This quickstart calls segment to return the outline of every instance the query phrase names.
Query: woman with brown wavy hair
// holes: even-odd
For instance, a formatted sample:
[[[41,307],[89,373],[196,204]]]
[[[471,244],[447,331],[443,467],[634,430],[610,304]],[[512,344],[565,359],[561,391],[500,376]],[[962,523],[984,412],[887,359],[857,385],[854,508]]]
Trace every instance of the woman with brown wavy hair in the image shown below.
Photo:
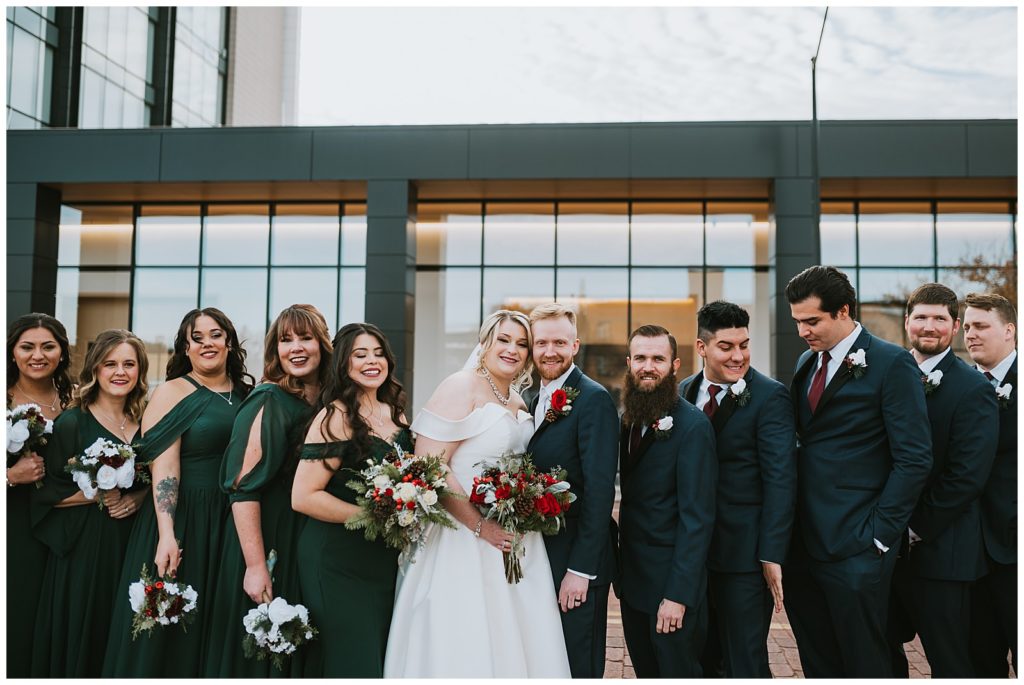
[[[116,488],[98,492],[95,499],[88,499],[64,469],[69,459],[83,454],[99,438],[117,445],[130,445],[138,430],[147,391],[146,378],[148,363],[143,341],[128,331],[117,329],[102,332],[87,352],[73,404],[56,421],[44,453],[47,469],[43,487],[32,492],[32,521],[34,534],[50,548],[34,629],[31,676],[36,677],[99,677],[108,633],[96,628],[109,624],[133,516],[149,492],[145,485],[137,482],[128,491]]]
[[[157,575],[175,576],[194,587],[203,602],[215,585],[228,502],[218,486],[218,473],[237,410],[252,388],[252,377],[245,372],[245,354],[230,319],[217,308],[191,310],[180,323],[167,369],[167,381],[156,389],[142,419],[142,439],[138,452],[150,465],[154,505],[143,507],[133,527],[122,569],[103,671],[103,676],[132,677],[199,677],[205,643],[215,637],[209,630],[209,612],[201,609],[189,631],[161,630],[133,643],[127,587],[138,578],[144,563]]]
[[[21,630],[7,630],[7,672],[9,677],[28,677],[30,673],[34,616],[39,602],[41,584],[49,553],[47,547],[32,535],[29,510],[31,492],[44,476],[45,467],[42,455],[31,452],[15,460],[8,459],[6,477],[8,487],[6,508],[7,518],[7,599],[8,615],[16,618]],[[54,420],[71,402],[72,384],[69,372],[70,361],[69,340],[63,323],[44,313],[31,313],[15,319],[9,327],[7,341],[7,409],[29,403],[38,405],[47,419]]]
[[[321,634],[307,649],[304,677],[381,677],[397,572],[397,551],[386,547],[382,540],[368,542],[361,531],[348,531],[343,523],[359,510],[356,493],[344,485],[372,460],[379,462],[397,446],[409,453],[413,442],[404,415],[407,396],[394,374],[395,358],[383,333],[373,324],[355,323],[344,326],[334,338],[334,356],[320,397],[323,408],[314,419],[306,435],[292,489],[292,508],[310,517],[298,541],[299,575],[303,600]]]
[[[296,514],[289,505],[297,454],[319,392],[330,369],[332,346],[325,319],[313,305],[295,304],[281,311],[265,337],[263,382],[255,388],[239,409],[220,471],[220,487],[228,496],[230,505],[216,589],[207,605],[216,639],[209,642],[203,670],[206,677],[227,677],[264,678],[274,675],[302,677],[304,651],[292,655],[283,671],[273,668],[268,660],[244,659],[240,647],[245,634],[240,620],[253,606],[280,596],[291,604],[300,603],[296,543],[306,517]],[[268,570],[267,557],[274,550],[277,560],[273,574]]]

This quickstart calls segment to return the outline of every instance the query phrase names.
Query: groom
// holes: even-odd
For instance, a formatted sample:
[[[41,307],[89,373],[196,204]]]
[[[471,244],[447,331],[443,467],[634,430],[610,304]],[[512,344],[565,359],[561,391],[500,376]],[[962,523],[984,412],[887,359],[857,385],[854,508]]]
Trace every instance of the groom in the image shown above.
[[[566,514],[566,528],[557,535],[544,537],[562,616],[563,632],[573,678],[602,678],[604,672],[608,593],[614,567],[614,549],[617,534],[611,514],[614,501],[619,420],[614,402],[605,388],[583,374],[572,360],[579,349],[575,313],[560,303],[551,303],[536,307],[530,316],[533,339],[533,359],[541,378],[541,388],[532,406],[536,429],[528,447],[537,468],[543,472],[558,465],[567,471],[567,479],[577,498]]]

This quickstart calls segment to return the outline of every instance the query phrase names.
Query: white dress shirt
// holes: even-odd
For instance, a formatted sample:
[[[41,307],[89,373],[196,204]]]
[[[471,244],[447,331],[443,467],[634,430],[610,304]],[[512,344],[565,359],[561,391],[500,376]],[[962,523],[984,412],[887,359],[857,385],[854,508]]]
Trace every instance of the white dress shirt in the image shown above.
[[[863,329],[859,322],[855,322],[855,327],[851,333],[829,350],[830,358],[826,374],[826,387],[831,381],[841,365],[845,363],[845,359],[850,353],[853,346]],[[817,364],[815,366],[815,373],[820,369],[822,356],[819,352]],[[813,385],[813,378],[814,374],[811,375],[812,380],[811,385]],[[810,386],[808,386],[808,395],[810,390]]]
[[[1018,351],[1014,350],[1011,353],[991,369],[986,370],[995,378],[994,386],[997,387],[1003,384],[1004,379],[1010,368],[1016,359]],[[987,371],[980,365],[975,366],[982,372]]]
[[[704,374],[695,401],[695,406],[703,412],[705,406],[710,400],[710,393],[708,389],[710,385],[716,385],[723,389],[716,394],[717,403],[720,405],[725,398],[732,384],[714,383],[708,380]]]

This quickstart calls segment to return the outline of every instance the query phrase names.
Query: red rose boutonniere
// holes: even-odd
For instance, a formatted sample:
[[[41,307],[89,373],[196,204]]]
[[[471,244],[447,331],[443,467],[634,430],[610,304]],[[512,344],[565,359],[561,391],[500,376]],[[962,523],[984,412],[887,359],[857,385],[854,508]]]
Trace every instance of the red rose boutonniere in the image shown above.
[[[550,401],[550,406],[545,415],[545,421],[550,423],[556,421],[560,418],[568,416],[572,409],[572,405],[579,394],[579,390],[568,386],[564,386],[553,392]]]

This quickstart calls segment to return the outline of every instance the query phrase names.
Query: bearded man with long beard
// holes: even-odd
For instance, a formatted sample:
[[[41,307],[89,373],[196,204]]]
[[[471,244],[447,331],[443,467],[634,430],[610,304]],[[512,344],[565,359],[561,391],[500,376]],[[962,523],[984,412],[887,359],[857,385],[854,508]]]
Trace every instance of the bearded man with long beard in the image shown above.
[[[717,465],[713,427],[704,413],[678,397],[676,373],[680,366],[675,338],[663,326],[645,325],[630,334],[620,447],[621,481],[620,528],[622,567],[620,591],[624,638],[638,678],[702,677],[700,659],[707,631],[707,585],[706,560],[713,530]]]

